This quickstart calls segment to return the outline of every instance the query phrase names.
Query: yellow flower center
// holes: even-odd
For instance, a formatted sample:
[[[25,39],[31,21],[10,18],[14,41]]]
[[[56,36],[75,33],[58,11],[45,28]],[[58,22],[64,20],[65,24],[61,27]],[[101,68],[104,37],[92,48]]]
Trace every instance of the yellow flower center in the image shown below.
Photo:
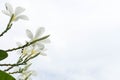
[[[27,54],[27,52],[25,48],[23,51],[23,54]]]
[[[14,14],[11,21],[15,21],[16,17]]]
[[[36,54],[37,52],[37,51],[33,49],[31,52],[31,54]]]

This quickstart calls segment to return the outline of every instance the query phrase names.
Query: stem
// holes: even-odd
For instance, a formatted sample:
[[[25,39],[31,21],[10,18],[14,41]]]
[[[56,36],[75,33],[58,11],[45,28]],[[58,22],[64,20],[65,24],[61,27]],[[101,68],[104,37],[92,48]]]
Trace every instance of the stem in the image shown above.
[[[5,64],[10,66],[11,67],[9,67],[3,71],[8,71],[16,66],[25,65],[27,64],[27,62],[36,57],[41,53],[37,53],[37,54],[29,58],[27,58],[22,62],[21,62],[14,64]],[[0,64],[3,65],[4,65],[4,64]]]
[[[22,73],[20,71],[16,71],[14,72],[10,72],[7,74],[11,74]]]
[[[17,66],[22,64],[25,63],[24,61],[23,63],[19,63],[13,64],[0,64],[0,66]]]
[[[0,64],[0,66],[12,66],[14,64]]]
[[[13,23],[11,23],[14,16],[13,14],[10,19],[8,24],[7,25],[6,29],[0,34],[0,37],[4,35],[6,32],[7,34],[7,31],[11,28],[12,24]]]
[[[23,65],[27,64],[26,63],[24,60],[22,63],[10,64],[12,65],[3,71],[8,71],[16,66]]]
[[[15,66],[10,66],[10,67],[4,70],[4,71],[8,71],[14,67]]]
[[[24,48],[33,44],[41,40],[43,40],[49,37],[51,35],[46,35],[48,36],[45,36],[36,40],[32,41],[33,42],[28,42],[24,45],[19,47],[6,50],[4,51],[9,52],[16,50]]]

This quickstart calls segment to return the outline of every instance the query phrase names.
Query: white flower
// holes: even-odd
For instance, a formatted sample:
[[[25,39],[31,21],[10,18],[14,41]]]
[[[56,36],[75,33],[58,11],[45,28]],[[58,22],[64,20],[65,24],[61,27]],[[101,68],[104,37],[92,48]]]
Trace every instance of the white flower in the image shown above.
[[[21,75],[17,78],[20,80],[31,80],[30,77],[33,73],[36,73],[34,71],[30,70],[27,69],[31,66],[31,64],[27,64],[22,70]]]
[[[24,71],[21,73],[22,74],[18,76],[18,80],[33,80],[29,77],[33,74],[33,71],[30,71],[26,70],[28,71]]]
[[[47,55],[43,52],[46,50],[44,44],[44,43],[48,43],[51,41],[48,39],[42,39],[44,40],[37,41],[37,42],[26,47],[22,49],[23,50],[18,53],[23,53],[21,54],[25,57],[29,57],[27,58],[34,56],[38,54],[45,56]],[[27,35],[30,40],[29,42],[31,42],[35,40],[40,39],[45,30],[43,27],[42,27],[38,28],[38,29],[35,34],[34,36],[33,33],[29,30],[27,28],[26,33]],[[17,44],[19,47],[23,45],[22,44],[18,42]]]
[[[29,56],[30,54],[30,57],[35,56],[35,55],[40,53],[40,55],[45,56],[47,55],[44,53],[45,49],[40,49],[42,48],[36,45],[34,46],[29,46],[28,49],[29,49],[28,51],[26,46],[26,48],[23,52],[23,54],[27,54]]]
[[[41,38],[42,34],[44,33],[45,29],[44,27],[39,27],[41,28],[38,28],[34,36],[33,33],[29,30],[27,28],[26,33],[27,35],[31,42],[32,41],[33,41],[37,39]],[[49,43],[50,41],[48,38],[46,39],[44,39],[35,43],[33,46],[36,45],[40,47],[42,49],[44,49],[44,43]]]
[[[31,52],[31,48],[32,50],[31,46],[29,46],[22,49],[23,50],[18,50],[18,54],[19,52],[21,55],[21,52],[23,57],[24,55],[24,57],[29,55]],[[18,47],[24,46],[23,45],[23,44],[19,42],[16,43]]]
[[[30,56],[28,57],[31,57],[35,55],[40,53],[40,55],[46,56],[45,52],[44,54],[45,49],[43,49],[43,46],[38,45],[40,46],[36,45],[33,45],[35,46],[30,45],[30,46],[24,48],[17,53],[21,53],[20,54],[22,53],[22,56],[26,57]],[[17,42],[17,44],[19,47],[23,45],[19,42]]]
[[[45,53],[44,54],[45,48],[44,49],[39,46],[35,45],[36,46],[32,46],[33,48],[31,52],[31,53],[33,56],[39,53],[41,54],[39,55],[46,56],[48,55]]]
[[[28,17],[25,15],[20,15],[21,13],[25,11],[25,9],[21,7],[16,7],[15,11],[14,11],[12,6],[10,5],[12,4],[7,3],[5,4],[6,10],[1,11],[6,15],[11,16],[9,17],[13,16],[12,21],[16,21],[20,19],[27,20],[28,20]]]

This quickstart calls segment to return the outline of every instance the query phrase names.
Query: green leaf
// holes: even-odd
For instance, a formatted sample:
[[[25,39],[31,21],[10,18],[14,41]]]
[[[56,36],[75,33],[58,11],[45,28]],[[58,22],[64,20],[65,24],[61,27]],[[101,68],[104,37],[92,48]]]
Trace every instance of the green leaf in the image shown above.
[[[0,60],[2,60],[8,57],[8,53],[6,51],[2,50],[0,50]]]
[[[0,70],[0,80],[17,80],[15,78],[10,75],[11,74],[5,73],[5,72]]]

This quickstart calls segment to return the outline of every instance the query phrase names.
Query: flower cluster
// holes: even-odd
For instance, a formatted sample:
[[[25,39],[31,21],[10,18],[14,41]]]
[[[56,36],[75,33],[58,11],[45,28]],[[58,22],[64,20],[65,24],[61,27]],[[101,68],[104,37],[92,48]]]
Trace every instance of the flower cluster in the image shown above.
[[[23,50],[22,48],[22,52],[23,56],[30,56],[30,57],[35,55],[38,54],[45,56],[47,55],[43,52],[47,49],[45,49],[45,45],[43,44],[48,43],[50,43],[50,41],[47,37],[47,39],[44,39],[33,44],[29,46],[24,48]],[[34,36],[33,33],[28,29],[26,30],[26,34],[27,36],[30,40],[27,42],[31,42],[41,38],[42,34],[44,33],[45,29],[44,27],[39,27],[41,28],[38,28]],[[17,46],[22,46],[22,44],[20,43],[16,43],[19,45]]]
[[[29,61],[31,60],[39,55],[45,56],[48,55],[44,53],[46,50],[45,45],[46,43],[50,43],[50,40],[48,39],[49,35],[43,36],[44,31],[45,33],[45,28],[43,27],[39,27],[36,31],[36,32],[34,35],[31,30],[27,29],[26,32],[26,34],[29,39],[28,41],[25,41],[25,44],[23,44],[19,42],[17,42],[17,47],[6,50],[1,50],[0,48],[0,53],[1,51],[3,55],[1,56],[0,54],[0,60],[5,59],[8,55],[7,51],[8,52],[9,52],[13,51],[18,50],[20,54],[16,63],[12,64],[0,64],[0,66],[7,66],[7,69],[6,69],[2,71],[0,69],[0,73],[1,72],[5,72],[3,73],[2,74],[6,74],[8,77],[9,78],[13,78],[9,80],[16,80],[12,76],[7,74],[7,73],[12,74],[19,74],[18,80],[31,80],[30,76],[33,74],[33,71],[28,69],[32,65],[28,63],[32,63]],[[10,16],[10,19],[6,28],[0,35],[0,37],[2,36],[9,31],[9,28],[10,30],[13,23],[14,22],[18,21],[19,19],[28,20],[28,17],[26,15],[22,15],[22,14],[25,10],[24,8],[20,7],[16,7],[15,10],[13,8],[11,4],[7,3],[5,4],[6,10],[2,10],[2,11],[5,15]],[[16,67],[19,69],[17,70],[16,71],[14,68]],[[12,69],[14,69],[15,71],[11,72],[11,68]],[[4,77],[1,79],[1,76],[0,79],[1,80],[3,80]],[[5,78],[7,80],[9,79],[7,79]],[[1,73],[0,74],[1,75]]]
[[[39,55],[39,54],[45,56],[47,55],[43,52],[47,49],[45,49],[45,45],[43,44],[48,43],[51,41],[48,39],[49,38],[45,39],[44,39],[33,44],[24,48],[19,52],[23,53],[21,55],[21,59],[19,60],[26,61],[27,61],[27,64],[28,64],[29,59],[33,58]],[[40,39],[45,30],[43,27],[39,27],[41,28],[38,28],[34,36],[33,33],[29,30],[27,28],[26,32],[27,36],[30,40],[27,42],[32,42],[38,39]],[[29,78],[32,74],[34,72],[26,70],[28,69],[28,68],[31,64],[30,65],[25,65],[27,66],[23,69],[20,69],[21,71],[20,70],[21,74],[19,78],[19,80],[30,80],[30,78]],[[22,46],[22,45],[19,41],[17,44],[18,46]]]
[[[30,63],[28,64],[23,68],[22,69],[18,68],[21,73],[18,78],[18,80],[31,80],[30,76],[35,73],[34,71],[30,70],[29,71],[29,67],[32,65]]]

